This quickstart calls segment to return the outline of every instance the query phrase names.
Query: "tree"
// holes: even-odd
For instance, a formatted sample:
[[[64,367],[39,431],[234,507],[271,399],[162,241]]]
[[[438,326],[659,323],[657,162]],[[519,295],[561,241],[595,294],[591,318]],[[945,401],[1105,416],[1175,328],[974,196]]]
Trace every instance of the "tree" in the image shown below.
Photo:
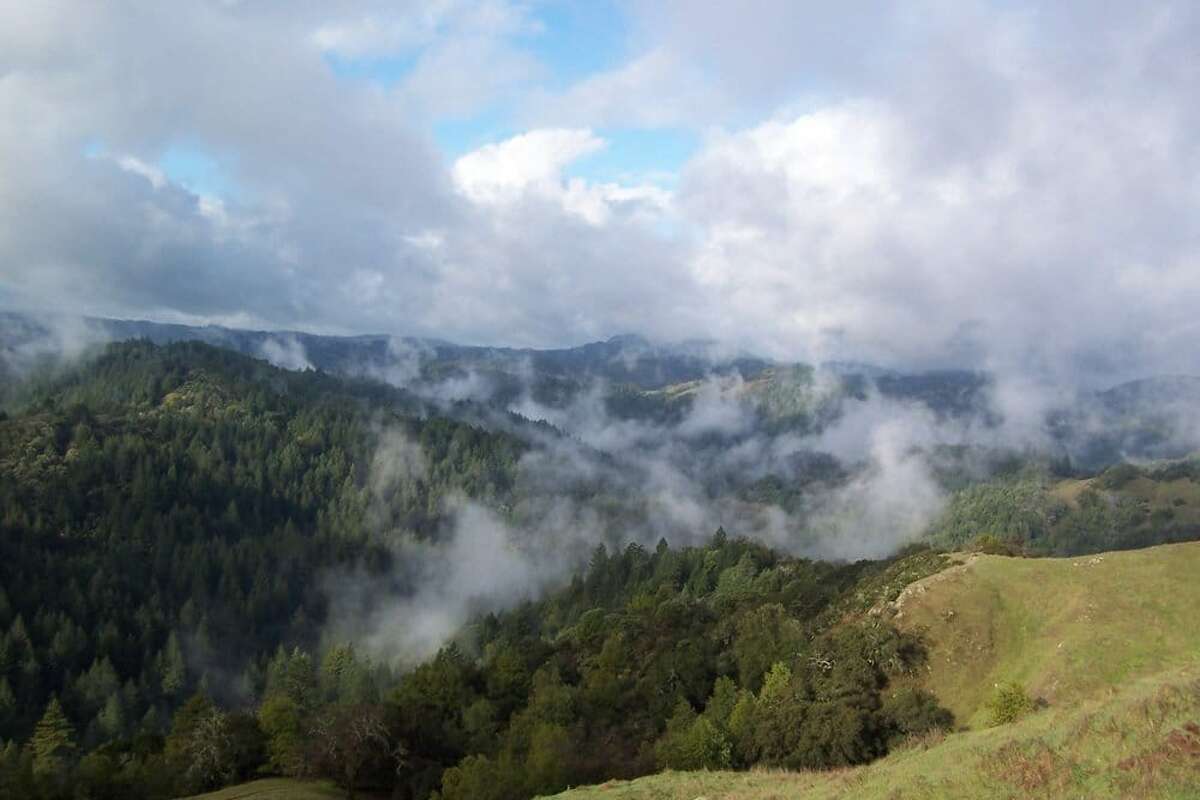
[[[97,717],[97,721],[101,730],[110,739],[119,737],[125,728],[125,719],[120,697],[118,693],[111,694]]]
[[[680,700],[663,736],[655,746],[656,760],[660,768],[683,770],[718,769],[728,769],[732,764],[732,743],[726,733],[707,715],[697,716],[689,704]]]
[[[578,743],[570,730],[562,725],[543,722],[533,727],[524,769],[527,792],[537,796],[557,793],[566,788],[570,781],[575,758],[578,751]]]
[[[267,753],[265,736],[255,716],[242,710],[226,714],[227,730],[230,740],[230,753],[235,772],[235,780],[243,780],[249,778],[255,770],[267,761]]]
[[[352,800],[363,770],[373,763],[377,765],[389,759],[401,760],[403,751],[392,745],[382,708],[376,704],[328,705],[317,717],[310,730],[318,770],[336,781],[345,789],[347,798]]]
[[[508,800],[523,793],[523,766],[513,761],[511,755],[504,754],[495,759],[481,755],[467,756],[458,765],[445,770],[442,782],[442,795],[445,800]]]
[[[192,735],[202,719],[214,711],[215,707],[210,698],[202,693],[197,693],[190,697],[176,712],[172,718],[171,729],[165,740],[164,747],[164,755],[180,770],[186,770],[190,760],[190,751]]]
[[[236,774],[237,766],[233,750],[233,739],[228,715],[215,708],[210,708],[197,719],[188,737],[187,746],[188,765],[186,775],[190,788],[205,790],[218,787],[232,781]]]
[[[166,646],[160,656],[160,664],[161,686],[164,693],[170,697],[177,695],[184,687],[186,679],[186,667],[181,648],[177,637],[173,631],[169,637]]]
[[[259,723],[267,739],[267,748],[270,766],[282,774],[290,776],[301,776],[306,774],[308,766],[305,756],[306,736],[303,711],[297,702],[286,693],[269,695],[259,708],[258,715]]]
[[[12,712],[16,705],[16,699],[7,677],[0,677],[0,721],[3,721],[8,714]]]
[[[907,738],[921,735],[933,731],[945,731],[951,729],[955,720],[952,713],[938,704],[936,697],[925,691],[913,688],[905,688],[889,693],[885,698],[882,710],[889,728],[889,744],[894,745]]]
[[[65,715],[56,695],[50,701],[42,717],[36,724],[30,743],[34,755],[33,770],[36,776],[43,779],[58,780],[63,779],[76,750],[75,735],[72,727]]]
[[[31,797],[36,796],[36,790],[29,751],[18,747],[17,742],[10,742],[0,748],[0,797],[13,798]]]
[[[737,622],[733,652],[737,665],[740,686],[757,691],[764,677],[775,663],[790,661],[796,655],[803,641],[803,635],[799,624],[789,616],[783,606],[778,604],[771,604],[758,607],[742,615]]]

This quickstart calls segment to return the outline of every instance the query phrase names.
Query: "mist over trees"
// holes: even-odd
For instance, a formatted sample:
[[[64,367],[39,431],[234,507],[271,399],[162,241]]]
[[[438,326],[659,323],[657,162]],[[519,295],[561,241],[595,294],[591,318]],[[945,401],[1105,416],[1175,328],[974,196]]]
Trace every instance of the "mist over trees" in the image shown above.
[[[860,378],[827,379],[810,370],[761,366],[652,389],[529,372],[522,383],[470,378],[476,366],[428,365],[431,377],[396,387],[372,378],[285,369],[206,344],[133,341],[11,386],[0,439],[0,788],[14,796],[171,797],[266,774],[330,777],[346,789],[395,787],[405,797],[516,797],[663,768],[827,767],[870,761],[912,734],[953,724],[933,698],[892,684],[922,662],[922,644],[863,614],[888,570],[932,571],[937,557],[922,549],[887,562],[855,562],[863,553],[890,557],[907,541],[1061,554],[1192,538],[1200,528],[1195,462],[1181,461],[1090,471],[1071,463],[1054,437],[1004,447],[1005,426],[975,421],[988,384],[961,376],[890,379],[886,396]],[[443,391],[447,381],[485,389],[465,397]],[[1127,416],[1144,408],[1123,394]]]

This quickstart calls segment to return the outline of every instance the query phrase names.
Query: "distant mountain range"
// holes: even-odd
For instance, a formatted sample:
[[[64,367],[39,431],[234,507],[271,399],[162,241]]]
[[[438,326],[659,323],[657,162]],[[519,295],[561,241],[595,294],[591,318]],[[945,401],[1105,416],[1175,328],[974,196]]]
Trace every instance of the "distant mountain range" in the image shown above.
[[[635,335],[622,335],[573,347],[545,349],[461,345],[438,339],[381,335],[333,336],[290,331],[267,331],[100,318],[48,317],[0,311],[0,378],[10,379],[20,371],[112,341],[146,339],[158,344],[182,341],[200,341],[259,358],[288,369],[312,368],[344,376],[367,377],[438,393],[449,401],[471,399],[506,408],[526,394],[544,405],[561,406],[601,382],[612,410],[624,416],[647,414],[658,420],[677,418],[696,398],[688,384],[724,376],[745,382],[739,393],[769,419],[810,421],[813,413],[836,414],[842,398],[865,399],[871,392],[897,401],[920,403],[940,415],[998,421],[989,401],[994,379],[986,372],[958,369],[906,373],[859,362],[828,362],[816,369],[725,349],[712,342],[654,343]],[[1180,457],[1200,446],[1200,376],[1160,376],[1124,383],[1101,392],[1082,392],[1070,404],[1047,413],[1047,430],[1081,462],[1094,465],[1129,458]],[[819,372],[831,378],[836,388],[818,387],[814,376]]]
[[[55,344],[71,338],[95,342],[146,339],[158,344],[180,341],[200,341],[277,362],[286,368],[309,366],[331,372],[347,373],[387,367],[401,361],[423,368],[456,366],[545,375],[602,378],[611,382],[653,388],[735,370],[750,378],[774,363],[751,355],[724,355],[714,343],[694,341],[668,345],[654,344],[636,335],[623,335],[570,348],[542,349],[460,345],[438,339],[381,335],[334,336],[288,331],[257,331],[214,326],[193,326],[136,320],[81,318],[65,320],[68,333],[64,336],[59,323],[20,313],[0,312],[0,352],[11,361],[55,350]]]

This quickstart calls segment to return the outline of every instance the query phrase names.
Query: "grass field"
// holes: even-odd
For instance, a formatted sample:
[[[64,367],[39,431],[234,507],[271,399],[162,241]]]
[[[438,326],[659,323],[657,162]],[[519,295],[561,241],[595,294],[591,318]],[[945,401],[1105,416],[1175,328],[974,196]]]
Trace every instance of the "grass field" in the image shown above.
[[[340,800],[345,797],[345,793],[329,783],[304,781],[280,778],[273,778],[255,781],[223,789],[215,792],[195,796],[190,800]],[[358,792],[359,797],[368,797]]]
[[[1092,693],[1176,667],[1200,662],[1200,543],[1191,543],[1065,559],[1026,559],[981,555],[911,586],[900,599],[896,625],[921,632],[930,646],[930,660],[920,682],[952,710],[961,725],[976,727],[987,722],[984,707],[996,683],[1016,681],[1053,706],[1068,705]]]
[[[819,800],[830,798],[925,800],[932,798],[1200,798],[1200,542],[1070,559],[1023,559],[979,555],[913,585],[896,601],[896,624],[924,632],[931,645],[930,662],[918,681],[936,693],[968,730],[921,742],[866,767],[828,772],[666,773],[637,780],[576,789],[556,796],[561,800],[608,797],[617,800]],[[998,682],[1018,681],[1049,705],[1015,724],[987,728],[986,702]]]

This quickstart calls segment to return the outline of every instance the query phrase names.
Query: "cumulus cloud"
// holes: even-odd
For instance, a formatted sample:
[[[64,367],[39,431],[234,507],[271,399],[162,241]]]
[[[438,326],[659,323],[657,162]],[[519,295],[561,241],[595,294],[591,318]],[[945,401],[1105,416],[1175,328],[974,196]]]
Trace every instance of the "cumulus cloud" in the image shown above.
[[[670,206],[670,193],[654,185],[627,186],[614,183],[593,183],[581,179],[564,177],[564,169],[570,164],[605,147],[606,142],[587,129],[538,129],[495,144],[486,145],[459,158],[453,168],[455,182],[460,191],[477,204],[493,207],[511,206],[528,197],[546,201],[594,225],[601,225],[610,221],[614,213],[624,213],[631,216],[640,210],[649,216],[666,213]],[[527,220],[523,213],[518,220],[523,223]]]
[[[603,148],[605,143],[588,130],[570,129],[549,129],[528,132],[500,143],[487,145],[458,159],[453,170],[457,185],[469,197],[478,202],[501,202],[532,188],[545,192],[558,190],[563,167],[580,157]]]
[[[673,2],[629,6],[628,57],[572,80],[556,81],[529,42],[553,36],[534,6],[501,0],[457,0],[414,9],[383,3],[196,3],[183,10],[125,4],[8,3],[0,13],[0,303],[116,316],[199,321],[243,320],[262,328],[428,335],[473,342],[555,346],[630,331],[666,339],[713,338],[788,359],[863,359],[901,366],[959,364],[1107,383],[1136,374],[1197,371],[1195,304],[1200,297],[1194,47],[1200,18],[1192,4],[946,3],[935,0],[901,8],[759,1],[737,7]],[[687,127],[702,141],[674,183],[590,181],[573,167],[602,152],[613,128]],[[434,143],[434,125],[500,109],[533,128],[506,131],[449,159]],[[231,190],[203,197],[162,164],[172,147],[201,153]],[[393,83],[338,75],[336,59],[380,59],[405,66]]]

